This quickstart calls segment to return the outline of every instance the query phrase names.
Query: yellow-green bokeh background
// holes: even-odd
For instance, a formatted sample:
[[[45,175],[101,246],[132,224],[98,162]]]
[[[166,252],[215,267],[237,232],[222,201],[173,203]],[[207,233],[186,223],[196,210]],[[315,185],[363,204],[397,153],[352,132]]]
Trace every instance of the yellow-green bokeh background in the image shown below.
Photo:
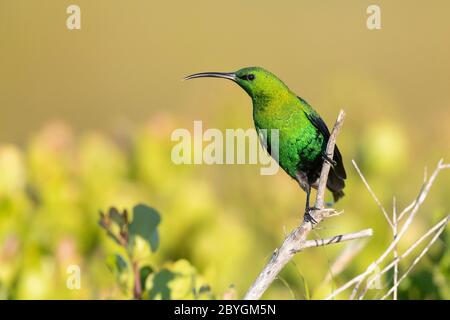
[[[281,77],[292,89],[312,104],[331,126],[340,108],[346,109],[347,118],[339,143],[349,175],[345,198],[336,205],[346,214],[325,224],[317,233],[322,236],[374,227],[375,235],[347,271],[335,278],[336,286],[365,268],[391,240],[390,230],[349,162],[356,159],[385,206],[390,210],[394,194],[401,209],[410,202],[420,189],[425,165],[431,170],[440,158],[450,160],[450,26],[448,1],[285,1],[136,1],[99,0],[55,1],[0,0],[0,298],[122,298],[106,265],[106,256],[117,249],[97,226],[98,210],[113,206],[129,208],[137,202],[149,203],[161,212],[161,248],[151,259],[156,268],[181,258],[189,260],[219,298],[232,283],[241,297],[285,233],[299,223],[305,196],[282,171],[275,176],[260,176],[258,166],[175,166],[170,162],[171,131],[182,126],[191,130],[194,120],[204,120],[204,127],[227,128],[252,128],[251,103],[245,93],[230,82],[215,80],[181,81],[182,76],[199,71],[230,71],[253,65],[263,66]],[[303,274],[313,297],[322,298],[331,287],[318,288],[330,265],[344,245],[305,251],[281,275],[287,284],[277,280],[267,293],[266,298],[304,298],[305,290],[298,269]],[[449,298],[448,231],[401,289],[402,298]],[[439,177],[405,242],[404,247],[449,211],[450,176],[447,171]],[[72,291],[65,287],[67,265],[76,263],[82,265],[82,290]],[[74,2],[81,7],[82,30],[72,32],[65,27],[66,7]],[[366,9],[369,4],[381,5],[382,30],[371,31],[366,28]]]

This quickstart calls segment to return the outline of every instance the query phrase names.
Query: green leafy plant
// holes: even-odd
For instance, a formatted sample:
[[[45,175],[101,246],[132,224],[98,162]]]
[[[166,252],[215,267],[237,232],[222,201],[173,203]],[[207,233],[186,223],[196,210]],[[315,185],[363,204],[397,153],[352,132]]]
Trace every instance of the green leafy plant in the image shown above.
[[[107,263],[109,268],[115,276],[118,286],[125,295],[131,291],[134,299],[208,299],[213,298],[210,288],[197,273],[196,269],[186,260],[182,259],[172,263],[168,262],[158,269],[148,264],[149,255],[157,251],[159,244],[158,226],[161,221],[159,213],[154,209],[140,203],[132,209],[132,220],[127,210],[120,211],[114,207],[109,209],[106,213],[100,212],[99,224],[106,231],[108,235],[122,250],[123,254],[117,252],[109,256]]]

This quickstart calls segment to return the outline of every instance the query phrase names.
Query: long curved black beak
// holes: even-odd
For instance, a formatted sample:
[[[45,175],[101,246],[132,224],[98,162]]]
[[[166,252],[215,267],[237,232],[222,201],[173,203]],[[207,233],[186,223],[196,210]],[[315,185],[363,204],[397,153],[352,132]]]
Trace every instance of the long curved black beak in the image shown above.
[[[190,75],[184,78],[184,80],[190,80],[190,79],[206,77],[219,78],[230,79],[228,80],[236,81],[237,78],[235,74],[234,73],[230,73],[212,72],[204,72],[202,73],[198,73]]]

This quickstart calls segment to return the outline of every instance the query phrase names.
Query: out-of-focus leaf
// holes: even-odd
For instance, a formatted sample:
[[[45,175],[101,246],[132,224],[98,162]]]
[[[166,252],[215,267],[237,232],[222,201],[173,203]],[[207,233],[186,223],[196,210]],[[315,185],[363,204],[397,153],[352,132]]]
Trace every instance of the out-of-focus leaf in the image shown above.
[[[171,264],[167,264],[164,268],[157,272],[152,274],[147,278],[146,285],[147,292],[146,296],[150,299],[210,299],[213,297],[209,287],[191,264],[186,260],[179,260],[176,262]]]
[[[118,284],[121,291],[125,293],[128,289],[129,273],[129,269],[127,261],[119,254],[112,254],[107,257],[107,265],[108,267],[115,276]]]
[[[115,241],[118,244],[125,247],[128,243],[128,217],[126,209],[122,213],[113,207],[109,209],[107,215],[100,211],[100,218],[99,223],[101,227],[105,229],[109,237]]]
[[[120,227],[123,227],[127,222],[127,214],[125,210],[123,213],[120,213],[117,209],[113,207],[114,208],[110,208],[109,213],[109,215],[112,221],[116,222]]]
[[[176,274],[171,271],[167,269],[162,269],[156,273],[151,275],[146,282],[146,286],[149,299],[160,299],[164,300],[173,299],[172,294],[173,296],[173,291],[170,285],[172,281],[176,278]]]
[[[141,287],[144,291],[145,289],[145,287],[146,281],[148,277],[154,270],[149,266],[147,265],[140,268],[140,275]]]
[[[151,250],[154,252],[158,249],[159,243],[159,239],[157,227],[160,222],[160,216],[158,212],[154,209],[145,205],[141,204],[133,207],[133,220],[129,227],[130,238],[132,244],[134,241],[133,237],[139,236],[146,240],[150,246]]]

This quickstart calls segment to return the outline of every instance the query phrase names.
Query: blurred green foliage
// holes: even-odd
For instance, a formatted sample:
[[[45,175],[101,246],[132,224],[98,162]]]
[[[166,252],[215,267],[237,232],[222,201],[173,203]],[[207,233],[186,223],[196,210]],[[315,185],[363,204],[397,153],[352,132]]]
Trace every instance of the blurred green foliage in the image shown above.
[[[31,138],[26,146],[0,145],[0,297],[4,299],[119,299],[132,298],[133,272],[129,253],[139,264],[144,299],[201,299],[242,297],[275,247],[279,245],[285,234],[300,221],[305,196],[282,171],[274,176],[259,176],[259,166],[175,166],[170,160],[170,152],[174,143],[169,138],[172,130],[182,123],[165,114],[159,114],[137,129],[109,137],[97,132],[75,135],[67,125],[57,122],[50,123]],[[313,237],[321,237],[373,227],[376,234],[343,273],[332,277],[331,283],[323,283],[331,264],[344,248],[343,244],[307,250],[295,257],[265,294],[265,298],[307,299],[322,298],[334,288],[362,270],[377,257],[391,240],[391,232],[382,215],[350,165],[346,156],[349,175],[346,197],[336,205],[338,209],[345,209],[345,214],[328,221],[313,233]],[[413,153],[401,128],[382,122],[367,129],[368,135],[349,143],[341,143],[345,155],[353,154],[381,201],[389,208],[394,194],[398,196],[399,210],[407,205],[420,190],[422,171],[401,166]],[[450,260],[448,231],[433,247],[411,275],[400,287],[400,298],[449,299]],[[447,172],[443,172],[434,186],[412,229],[401,243],[400,249],[405,248],[447,212],[450,181]],[[131,213],[129,231],[135,235],[132,252],[110,240],[98,225],[98,213],[112,207],[120,208],[111,219],[121,225],[120,209]],[[81,267],[81,289],[72,291],[66,287],[67,269],[71,264]],[[392,273],[383,278],[385,288],[392,282]],[[138,203],[152,204],[159,212],[145,206],[134,206]],[[381,157],[389,149],[392,157]],[[407,266],[407,261],[401,264],[401,271]],[[409,174],[408,183],[403,177]]]
[[[109,299],[130,298],[131,272],[126,250],[112,241],[98,225],[98,212],[113,207],[130,212],[140,202],[157,208],[162,222],[158,225],[159,247],[152,253],[142,240],[142,282],[148,289],[146,298],[209,297],[202,288],[207,283],[214,298],[242,296],[286,233],[299,223],[304,206],[304,193],[281,171],[275,176],[259,176],[259,166],[174,166],[170,160],[172,130],[181,127],[191,129],[194,120],[202,119],[206,128],[253,128],[250,102],[245,93],[231,83],[216,81],[181,82],[183,75],[204,71],[229,71],[256,64],[276,73],[290,88],[311,103],[330,126],[341,106],[348,114],[338,141],[349,174],[344,199],[335,205],[346,213],[323,224],[312,236],[329,236],[372,226],[375,236],[344,272],[323,283],[344,244],[308,250],[296,256],[266,293],[264,298],[321,298],[371,263],[392,239],[391,231],[349,162],[354,159],[389,212],[394,195],[401,210],[418,194],[425,165],[430,171],[441,157],[450,162],[450,90],[449,0],[433,5],[405,0],[382,1],[382,29],[374,32],[365,27],[367,2],[358,0],[321,2],[290,0],[281,5],[269,0],[212,2],[200,0],[194,7],[190,1],[171,2],[78,0],[82,13],[82,30],[68,31],[65,25],[67,3],[51,1],[0,1],[0,71],[0,299],[80,298]],[[400,288],[400,298],[450,298],[449,285],[450,274],[449,239],[447,230]],[[442,172],[399,249],[404,249],[449,211],[450,173]],[[69,290],[66,285],[68,265],[81,266],[81,290]],[[389,273],[382,282],[387,286],[393,277]],[[186,276],[174,282],[173,272]],[[196,274],[195,291],[189,279]],[[219,23],[230,19],[243,23]]]
[[[120,212],[115,208],[110,208],[107,213],[101,213],[99,223],[106,231],[108,235],[114,242],[122,247],[126,254],[114,253],[108,257],[108,266],[114,274],[123,294],[136,299],[191,299],[212,298],[209,288],[188,261],[181,259],[173,263],[169,263],[158,269],[151,265],[147,264],[151,253],[157,250],[159,243],[158,226],[160,222],[160,215],[156,210],[141,203],[133,208],[131,221],[127,210]]]

